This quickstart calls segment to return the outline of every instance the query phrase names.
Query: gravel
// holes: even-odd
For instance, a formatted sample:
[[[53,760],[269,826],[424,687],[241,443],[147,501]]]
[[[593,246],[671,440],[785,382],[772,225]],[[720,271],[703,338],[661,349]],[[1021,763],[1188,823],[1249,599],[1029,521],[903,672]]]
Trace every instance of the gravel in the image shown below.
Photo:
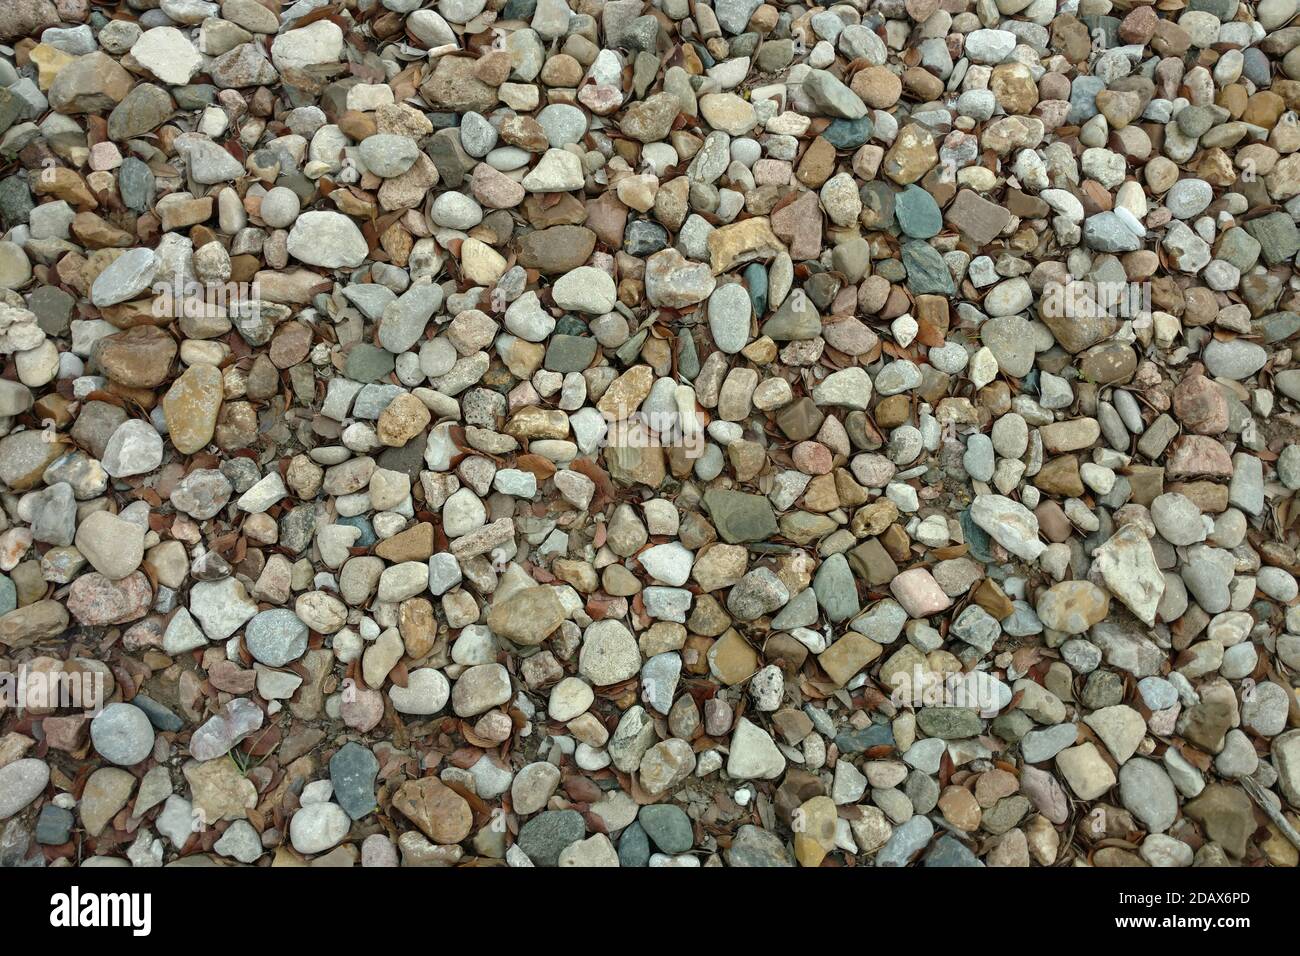
[[[1291,726],[1300,661],[1296,517],[1300,219],[1294,0],[1194,0],[1188,5],[905,2],[808,9],[749,1],[609,3],[384,0],[377,8],[172,0],[126,15],[82,3],[19,0],[0,29],[0,131],[10,163],[0,175],[0,498],[0,635],[4,672],[84,677],[97,700],[0,707],[0,862],[151,866],[188,863],[413,866],[1296,866],[1299,850],[1260,821],[1246,787],[1300,811],[1300,738]]]

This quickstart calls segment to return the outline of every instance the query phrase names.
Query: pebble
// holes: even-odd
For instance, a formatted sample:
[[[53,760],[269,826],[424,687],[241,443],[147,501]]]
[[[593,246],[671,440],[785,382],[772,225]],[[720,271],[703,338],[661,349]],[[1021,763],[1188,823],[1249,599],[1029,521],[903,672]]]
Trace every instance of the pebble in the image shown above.
[[[248,620],[245,629],[244,644],[255,660],[270,667],[282,667],[300,658],[307,650],[308,628],[290,609],[276,608],[260,612]]]
[[[6,764],[0,768],[0,820],[7,820],[21,811],[39,797],[45,789],[50,777],[50,769],[44,760],[32,758],[22,758]]]
[[[96,751],[107,761],[122,766],[133,766],[141,762],[152,752],[155,738],[154,731],[146,714],[138,708],[126,703],[110,703],[91,721],[90,736]]]
[[[347,835],[351,827],[351,820],[346,812],[336,803],[322,802],[304,806],[296,812],[290,820],[289,835],[293,848],[299,853],[310,855],[324,852],[338,845]]]

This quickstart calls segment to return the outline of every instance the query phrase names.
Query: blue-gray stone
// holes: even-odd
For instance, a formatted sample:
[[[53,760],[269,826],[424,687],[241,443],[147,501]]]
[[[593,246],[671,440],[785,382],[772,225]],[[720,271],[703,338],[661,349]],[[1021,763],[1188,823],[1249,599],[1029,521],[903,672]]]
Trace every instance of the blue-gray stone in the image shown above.
[[[835,738],[835,743],[840,753],[860,753],[878,746],[894,746],[895,743],[891,726],[887,724],[873,724],[867,727],[848,729],[840,732]]]
[[[140,212],[148,210],[152,205],[155,192],[155,178],[151,169],[142,161],[134,157],[126,157],[118,170],[118,182],[119,192],[125,205],[133,211]]]
[[[538,0],[509,0],[501,13],[502,20],[516,20],[531,21],[535,13]]]
[[[1105,88],[1105,79],[1093,76],[1078,76],[1072,82],[1069,100],[1070,108],[1065,121],[1071,125],[1079,125],[1098,114],[1096,103],[1096,95]]]
[[[131,702],[144,711],[150,722],[157,730],[165,732],[179,732],[185,724],[182,719],[168,708],[144,694],[137,694]]]
[[[376,808],[375,782],[379,768],[379,762],[370,749],[354,741],[350,741],[337,751],[330,760],[329,769],[335,799],[353,820],[360,820]]]
[[[794,866],[790,852],[780,837],[773,833],[751,824],[747,824],[740,827],[730,846],[725,852],[725,860],[730,867],[752,867],[771,868],[790,867]]]
[[[775,536],[778,530],[774,512],[768,499],[764,496],[723,489],[711,489],[704,495],[704,504],[714,525],[722,539],[728,543],[761,542]]]
[[[17,603],[16,587],[8,576],[0,575],[0,615],[6,614],[16,609]]]
[[[832,122],[823,133],[823,137],[838,149],[854,149],[866,143],[871,137],[874,130],[873,122],[869,116],[864,116],[857,119],[837,119]]]
[[[760,316],[766,314],[768,301],[768,276],[766,267],[760,263],[756,262],[748,265],[743,272],[743,276],[753,308],[755,314]]]
[[[642,257],[650,255],[665,248],[668,244],[668,233],[662,225],[649,220],[640,219],[627,223],[624,235],[624,251],[633,256]]]
[[[560,854],[565,848],[584,838],[586,830],[585,822],[581,814],[574,810],[547,810],[535,816],[522,826],[518,836],[518,845],[537,867],[557,867]]]
[[[34,201],[26,182],[15,176],[10,176],[0,180],[0,220],[7,229],[28,221],[30,212],[34,205]]]
[[[1025,637],[1042,633],[1043,625],[1032,606],[1023,601],[1012,601],[1013,613],[1000,622],[1005,633],[1015,637]]]
[[[813,581],[813,588],[819,603],[830,622],[838,624],[857,614],[861,608],[856,587],[855,579],[844,554],[838,553],[827,558],[818,569]]]
[[[689,328],[683,327],[678,334],[678,373],[684,380],[691,381],[699,374],[700,364],[697,349]]]
[[[875,858],[875,866],[880,867],[903,867],[929,842],[934,832],[934,826],[926,816],[914,816],[894,829],[892,836]]]
[[[923,865],[927,867],[983,867],[984,863],[975,856],[972,851],[951,835],[946,835],[936,841],[924,858]]]
[[[618,852],[620,867],[647,867],[651,851],[648,838],[646,833],[639,822],[635,821],[624,829],[618,843]]]
[[[983,563],[991,563],[993,558],[991,551],[991,541],[989,535],[975,523],[968,508],[959,513],[959,520],[962,527],[970,556]]]
[[[356,344],[349,350],[345,363],[344,374],[347,378],[364,383],[374,382],[385,378],[393,372],[396,358],[394,354],[369,343],[361,342]]]
[[[902,261],[907,273],[907,285],[914,294],[934,294],[952,296],[956,291],[952,276],[945,262],[939,252],[925,242],[917,240],[902,245]]]
[[[932,196],[924,189],[915,185],[909,185],[899,192],[895,200],[895,214],[899,227],[905,235],[917,239],[928,239],[938,234],[943,226],[942,213]]]
[[[674,855],[685,853],[694,845],[694,837],[691,822],[684,810],[674,804],[655,804],[642,807],[638,816],[638,821],[646,834],[663,853]]]
[[[543,364],[548,371],[563,373],[580,372],[587,368],[594,358],[598,347],[597,342],[593,337],[555,334],[551,337],[548,343]]]
[[[1100,29],[1104,44],[1103,49],[1108,50],[1120,45],[1118,30],[1121,22],[1118,18],[1111,16],[1092,14],[1094,15],[1084,15],[1079,18],[1087,27],[1090,35],[1094,38],[1094,43]]]
[[[361,535],[354,543],[354,547],[370,548],[377,542],[377,537],[368,518],[358,515],[358,516],[338,517],[334,523],[354,527],[361,529]]]
[[[179,109],[184,110],[193,110],[200,109],[212,104],[215,100],[218,92],[217,88],[210,84],[192,84],[171,88],[171,92]]]
[[[42,808],[37,820],[35,830],[35,839],[38,844],[49,846],[57,846],[68,842],[75,819],[71,811],[47,802]]]
[[[1249,221],[1244,227],[1260,244],[1262,257],[1269,266],[1276,265],[1293,257],[1300,251],[1300,232],[1289,214],[1282,212],[1275,212]]]
[[[257,613],[247,624],[245,630],[245,645],[255,660],[269,667],[282,667],[299,658],[306,652],[308,640],[308,627],[293,611],[286,608],[275,608]]]
[[[1083,241],[1086,246],[1099,252],[1120,253],[1137,251],[1141,246],[1141,239],[1117,213],[1107,210],[1088,217],[1084,222],[1082,230]]]
[[[23,111],[23,104],[21,98],[14,92],[7,88],[0,88],[0,133],[5,132],[18,120]]]
[[[883,182],[873,181],[864,184],[859,190],[859,196],[863,203],[864,213],[868,217],[862,221],[877,229],[887,230],[895,223],[895,205],[897,193]]]
[[[1078,727],[1071,722],[1025,733],[1020,740],[1021,754],[1025,763],[1034,764],[1052,759],[1063,750],[1074,745],[1078,735]]]
[[[1233,21],[1239,4],[1238,0],[1190,0],[1187,7],[1187,11],[1206,12],[1210,13],[1223,22]]]
[[[1270,313],[1262,317],[1252,324],[1252,330],[1261,337],[1265,343],[1274,343],[1290,339],[1300,331],[1300,314],[1290,311]]]
[[[976,736],[982,731],[983,725],[975,709],[961,707],[926,707],[917,712],[917,725],[927,736],[948,740],[966,739]]]
[[[1259,88],[1269,88],[1271,84],[1271,70],[1270,61],[1264,53],[1256,47],[1249,47],[1243,51],[1243,75],[1250,80]]]

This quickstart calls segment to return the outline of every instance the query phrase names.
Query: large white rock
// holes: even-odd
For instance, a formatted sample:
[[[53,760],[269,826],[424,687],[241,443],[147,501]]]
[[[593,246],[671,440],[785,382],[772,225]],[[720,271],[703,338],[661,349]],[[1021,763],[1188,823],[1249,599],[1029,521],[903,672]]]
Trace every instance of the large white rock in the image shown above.
[[[737,779],[775,779],[785,771],[785,760],[769,734],[761,728],[742,717],[737,723],[731,741],[726,773]]]
[[[44,761],[33,758],[24,758],[0,767],[0,821],[5,820],[17,813],[37,798],[44,791],[49,779],[49,767]]]
[[[523,179],[522,184],[527,191],[536,193],[563,192],[581,188],[585,182],[581,161],[575,154],[562,149],[551,149],[546,152],[533,170]]]
[[[1157,562],[1147,537],[1137,524],[1127,524],[1101,546],[1093,552],[1093,570],[1100,575],[1107,589],[1148,626],[1153,626],[1157,608],[1165,588],[1165,578]]]
[[[1001,495],[981,495],[975,498],[970,510],[972,521],[1007,550],[1026,561],[1035,561],[1047,547],[1038,538],[1039,526],[1037,517],[1021,504]]]
[[[294,223],[287,240],[287,248],[290,255],[305,263],[326,268],[354,268],[364,263],[369,251],[368,245],[358,226],[348,217],[340,213],[328,211],[309,211],[300,215]]]
[[[77,530],[75,544],[81,553],[98,572],[113,580],[119,580],[137,569],[143,559],[144,530],[142,526],[105,511],[98,511],[88,514]]]
[[[272,43],[271,56],[274,66],[281,71],[306,68],[311,66],[341,62],[343,54],[343,31],[331,20],[319,20],[307,26],[280,34]]]
[[[334,847],[346,837],[351,827],[351,820],[341,806],[330,801],[303,806],[290,820],[290,838],[294,849],[300,853],[307,854],[321,853]]]
[[[553,285],[552,294],[555,304],[563,309],[591,314],[602,314],[610,311],[614,306],[617,297],[615,285],[611,276],[604,270],[589,266],[582,266],[569,271]]]
[[[131,56],[163,82],[172,85],[183,85],[188,83],[199,70],[202,64],[202,57],[184,33],[174,27],[162,26],[146,30],[130,49]]]

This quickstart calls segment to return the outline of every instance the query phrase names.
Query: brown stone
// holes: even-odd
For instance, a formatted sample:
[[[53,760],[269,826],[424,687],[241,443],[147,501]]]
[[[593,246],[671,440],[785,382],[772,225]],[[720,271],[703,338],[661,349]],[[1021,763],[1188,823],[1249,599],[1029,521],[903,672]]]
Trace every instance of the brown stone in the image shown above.
[[[518,249],[518,264],[529,269],[537,269],[546,274],[566,272],[586,263],[594,249],[597,236],[592,229],[576,225],[558,225],[550,228],[536,230],[520,237]]]
[[[393,796],[393,806],[414,823],[430,840],[442,845],[458,844],[470,834],[473,824],[473,814],[468,802],[459,794],[433,776],[404,783]]]
[[[1075,455],[1064,455],[1047,461],[1033,480],[1034,485],[1044,492],[1065,497],[1078,497],[1084,493],[1084,487],[1079,472],[1079,462]]]
[[[426,560],[432,555],[434,547],[434,528],[430,522],[420,522],[414,526],[377,543],[374,548],[374,553],[387,561],[395,563]]]
[[[461,112],[474,111],[487,114],[498,101],[497,91],[480,80],[476,75],[474,59],[454,56],[441,56],[432,73],[420,86],[420,92],[427,102],[442,108]]]
[[[883,649],[879,644],[860,634],[850,632],[843,635],[818,656],[818,662],[822,668],[838,686],[843,686],[857,673],[881,655]]]
[[[1227,450],[1214,438],[1201,435],[1183,435],[1171,444],[1166,463],[1166,473],[1171,478],[1183,478],[1206,476],[1229,478],[1232,474],[1232,462]]]
[[[161,403],[168,428],[168,437],[175,448],[184,455],[193,454],[203,448],[212,440],[222,403],[223,379],[220,370],[211,365],[200,364],[190,366],[172,385]]]
[[[1176,417],[1183,427],[1199,435],[1218,435],[1226,431],[1229,423],[1229,405],[1221,387],[1203,375],[1190,375],[1183,378],[1172,394],[1173,409]]]
[[[96,343],[93,354],[99,366],[110,379],[126,386],[136,388],[154,388],[165,381],[178,350],[176,343],[168,333],[159,328],[145,325],[136,327],[102,338]]]
[[[409,393],[401,393],[394,398],[379,416],[377,434],[381,442],[390,447],[401,447],[417,435],[421,434],[431,421],[431,413],[421,400]]]
[[[728,629],[709,649],[707,657],[710,671],[719,681],[728,686],[734,685],[746,680],[758,670],[760,664],[758,654],[735,629]]]

